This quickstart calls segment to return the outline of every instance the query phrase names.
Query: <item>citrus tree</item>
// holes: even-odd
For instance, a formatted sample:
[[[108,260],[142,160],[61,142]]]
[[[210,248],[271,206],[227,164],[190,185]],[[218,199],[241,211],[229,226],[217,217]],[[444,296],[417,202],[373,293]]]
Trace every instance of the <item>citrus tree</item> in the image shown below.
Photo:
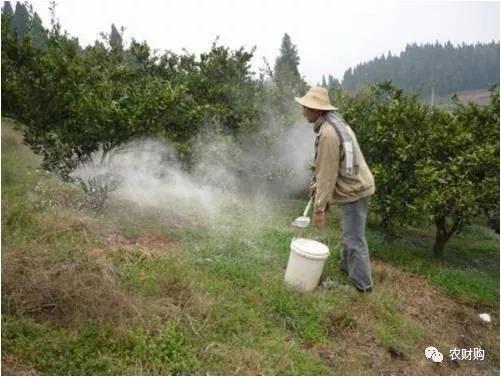
[[[203,129],[209,128],[216,132],[233,136],[243,130],[251,130],[259,119],[259,97],[260,84],[253,79],[250,64],[253,52],[242,49],[234,51],[214,43],[210,51],[197,57],[191,54],[178,55],[168,52],[160,56],[152,52],[146,43],[132,42],[128,49],[123,46],[122,39],[116,28],[112,25],[112,33],[84,50],[76,40],[61,32],[56,22],[48,32],[47,46],[43,49],[36,48],[28,33],[19,43],[5,14],[2,29],[2,101],[7,113],[26,125],[25,139],[36,152],[43,156],[43,166],[67,179],[75,167],[92,158],[95,151],[100,151],[103,158],[112,149],[137,136],[152,135],[164,137],[173,142],[189,167],[192,143]]]
[[[420,219],[419,211],[415,204],[418,188],[415,173],[415,165],[422,157],[421,151],[425,138],[426,126],[428,119],[428,109],[415,97],[409,97],[389,83],[382,83],[354,96],[347,96],[337,101],[346,120],[353,128],[357,136],[365,157],[374,175],[376,184],[376,194],[371,201],[371,205],[379,217],[383,228],[389,235],[396,235],[397,224],[410,224]]]
[[[433,247],[434,255],[438,257],[443,255],[446,243],[453,235],[457,234],[481,215],[485,215],[495,222],[499,212],[499,89],[493,89],[491,93],[491,101],[489,105],[479,106],[471,103],[467,105],[456,104],[456,108],[451,114],[437,108],[431,114],[426,143],[422,151],[423,157],[416,166],[416,175],[419,188],[418,204],[434,223],[436,227],[435,243]]]
[[[452,111],[429,107],[421,103],[416,96],[405,96],[401,90],[386,82],[371,87],[354,95],[336,94],[337,102],[345,119],[355,130],[365,156],[375,177],[376,193],[371,201],[374,210],[380,219],[384,230],[394,236],[401,226],[431,221],[437,228],[433,247],[434,255],[438,257],[442,256],[448,240],[482,215],[487,217],[497,229],[499,206],[499,88],[493,88],[490,103],[484,107],[473,104],[461,105],[458,101]]]

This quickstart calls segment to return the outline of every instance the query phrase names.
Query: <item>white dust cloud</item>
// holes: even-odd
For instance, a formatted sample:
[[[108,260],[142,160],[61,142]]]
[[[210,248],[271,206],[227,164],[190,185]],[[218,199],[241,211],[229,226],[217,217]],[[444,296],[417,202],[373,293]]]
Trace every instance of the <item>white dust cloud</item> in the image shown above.
[[[314,131],[304,121],[289,127],[271,126],[236,142],[229,137],[209,135],[200,136],[195,143],[193,156],[194,164],[189,171],[183,168],[173,146],[160,140],[148,139],[136,140],[110,151],[103,160],[101,152],[92,156],[92,161],[81,166],[72,173],[72,177],[78,177],[85,181],[98,178],[101,182],[112,183],[115,188],[111,195],[131,201],[140,206],[161,208],[191,208],[210,216],[218,216],[228,203],[244,203],[256,209],[266,207],[266,200],[274,198],[306,195],[309,178],[311,174],[308,168],[313,159]]]

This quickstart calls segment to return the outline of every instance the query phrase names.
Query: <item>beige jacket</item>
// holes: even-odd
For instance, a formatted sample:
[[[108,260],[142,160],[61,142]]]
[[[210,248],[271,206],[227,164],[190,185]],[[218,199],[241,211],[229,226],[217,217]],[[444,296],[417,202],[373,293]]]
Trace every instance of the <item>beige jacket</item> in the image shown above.
[[[342,174],[341,163],[344,158],[344,152],[338,135],[335,129],[325,120],[320,126],[315,144],[315,154],[316,156],[312,184],[315,189],[315,209],[324,211],[328,203],[349,203],[374,194],[375,190],[374,178],[364,158],[355,135],[349,126],[348,129],[352,138],[354,150],[359,167],[357,171],[351,176],[346,176]]]

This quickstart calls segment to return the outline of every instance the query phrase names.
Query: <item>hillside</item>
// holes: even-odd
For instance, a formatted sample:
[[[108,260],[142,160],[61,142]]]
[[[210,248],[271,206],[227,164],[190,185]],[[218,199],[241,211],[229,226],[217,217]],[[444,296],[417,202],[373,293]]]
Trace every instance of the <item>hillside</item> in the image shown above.
[[[490,96],[490,92],[487,90],[483,90],[479,89],[481,90],[474,90],[459,92],[457,93],[459,101],[464,104],[471,102],[481,105],[486,105],[489,101]]]
[[[470,45],[463,44],[455,46],[448,42],[442,45],[438,43],[421,45],[410,44],[398,55],[386,54],[348,69],[345,73],[342,81],[343,89],[353,90],[365,84],[390,80],[397,86],[409,92],[417,92],[424,98],[429,98],[433,87],[437,96],[447,97],[456,92],[486,89],[499,82],[500,52],[499,42]]]
[[[478,375],[499,373],[499,256],[497,235],[479,225],[469,227],[463,235],[451,241],[444,260],[438,263],[431,258],[432,229],[414,229],[389,243],[371,223],[368,236],[376,289],[370,294],[361,294],[351,288],[335,264],[339,257],[339,213],[331,208],[327,229],[319,232],[311,227],[302,235],[326,241],[331,251],[320,287],[311,293],[300,293],[284,285],[283,276],[294,231],[288,224],[304,207],[304,200],[269,200],[225,196],[218,198],[218,211],[208,211],[196,203],[180,200],[153,206],[129,202],[114,194],[99,213],[85,207],[82,192],[39,169],[39,160],[21,143],[22,139],[9,120],[2,120],[2,374],[139,374],[268,374],[307,375],[360,374]],[[448,355],[453,347],[485,349],[485,361],[451,361]],[[424,358],[424,349],[432,344],[444,353],[443,364],[436,364]],[[490,312],[494,322],[487,324],[477,319],[480,312]]]

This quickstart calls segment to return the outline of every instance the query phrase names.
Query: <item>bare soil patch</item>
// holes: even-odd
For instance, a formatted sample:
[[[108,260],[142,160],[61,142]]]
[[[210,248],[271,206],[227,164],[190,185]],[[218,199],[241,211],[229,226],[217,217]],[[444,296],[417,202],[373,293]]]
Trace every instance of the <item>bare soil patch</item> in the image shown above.
[[[10,354],[2,355],[1,375],[6,376],[6,375],[15,376],[38,375],[37,371],[30,365],[24,363],[18,356],[8,353]]]
[[[332,312],[328,322],[328,332],[336,345],[330,349],[321,345],[315,345],[312,349],[338,372],[345,374],[428,375],[486,375],[499,373],[499,313],[490,313],[493,319],[492,323],[487,324],[478,319],[478,310],[455,301],[439,289],[432,286],[422,277],[396,268],[379,260],[373,260],[373,273],[376,286],[374,292],[360,297],[350,303],[350,307]],[[401,346],[390,341],[382,342],[378,334],[377,323],[381,323],[391,313],[411,328],[418,328],[415,340],[403,329],[391,329],[391,322],[385,325],[389,331],[401,332],[403,338],[407,337],[410,344]],[[468,349],[480,346],[485,352],[485,361],[451,361],[450,352],[454,347]],[[444,360],[440,365],[425,358],[424,351],[427,346],[435,346],[444,356]],[[384,305],[392,305],[390,310]]]
[[[103,242],[89,250],[89,255],[97,261],[101,265],[106,264],[108,258],[113,256],[121,251],[134,250],[139,252],[146,257],[158,257],[164,255],[170,255],[179,251],[179,246],[178,242],[172,240],[167,237],[150,233],[144,233],[138,236],[133,237],[127,236],[115,232],[111,232],[103,235]]]

